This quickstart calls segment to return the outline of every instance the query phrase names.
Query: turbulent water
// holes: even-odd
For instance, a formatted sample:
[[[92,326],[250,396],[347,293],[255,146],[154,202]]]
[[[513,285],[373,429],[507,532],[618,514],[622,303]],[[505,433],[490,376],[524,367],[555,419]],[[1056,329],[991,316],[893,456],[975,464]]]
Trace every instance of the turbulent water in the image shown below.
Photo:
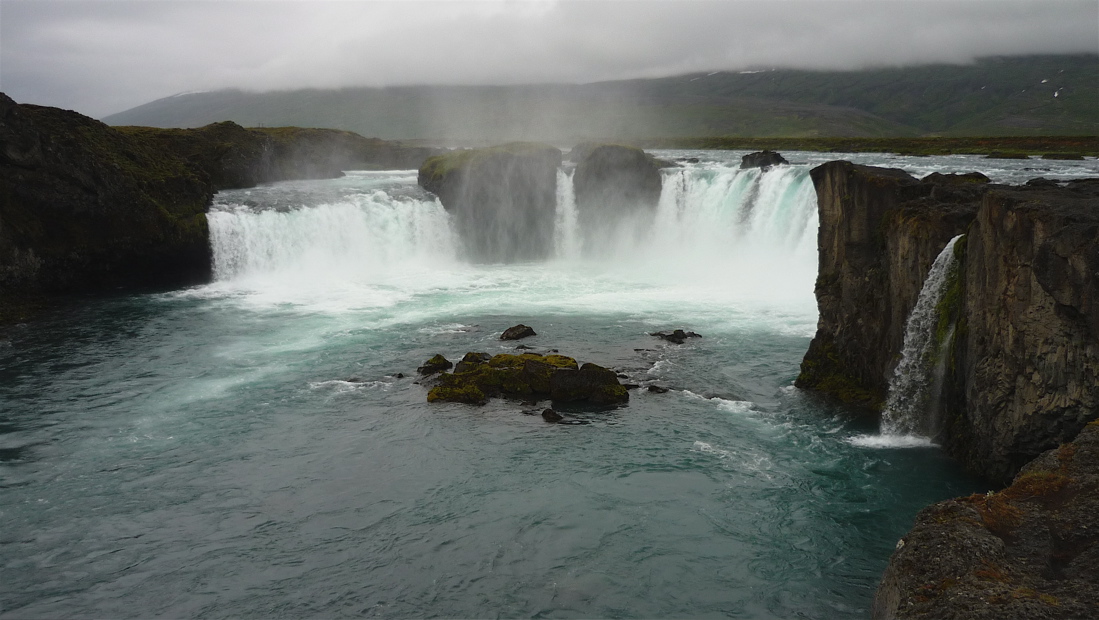
[[[12,328],[0,343],[0,613],[6,617],[222,617],[446,616],[835,618],[864,615],[889,554],[922,505],[979,488],[934,448],[904,450],[858,439],[871,430],[791,386],[817,319],[814,299],[816,210],[808,168],[824,155],[787,154],[796,165],[738,172],[738,154],[666,152],[664,157],[697,156],[703,161],[669,172],[656,214],[594,244],[583,234],[567,183],[559,183],[554,259],[533,264],[471,265],[441,205],[415,185],[415,172],[353,173],[339,180],[286,183],[219,194],[210,219],[217,274],[213,284],[183,290],[80,299],[31,326]],[[587,425],[546,425],[535,406],[497,400],[484,407],[427,403],[413,369],[433,354],[510,351],[498,333],[520,321],[538,330],[526,344],[615,368],[641,387],[624,408],[564,410]],[[982,169],[996,179],[1094,174],[1092,161],[1038,173],[983,159],[858,157],[861,162],[902,166],[916,172]],[[704,335],[679,347],[654,339],[648,332],[683,327]],[[673,388],[663,395],[644,390],[650,383]]]

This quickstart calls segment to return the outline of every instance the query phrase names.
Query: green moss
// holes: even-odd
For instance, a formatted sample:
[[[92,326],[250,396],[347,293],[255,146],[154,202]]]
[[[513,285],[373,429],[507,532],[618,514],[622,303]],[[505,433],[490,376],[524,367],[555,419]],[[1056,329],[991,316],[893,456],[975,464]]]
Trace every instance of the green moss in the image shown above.
[[[428,402],[436,402],[443,401],[479,405],[483,404],[487,401],[487,397],[481,389],[475,385],[467,384],[460,385],[436,386],[429,391],[427,398]]]

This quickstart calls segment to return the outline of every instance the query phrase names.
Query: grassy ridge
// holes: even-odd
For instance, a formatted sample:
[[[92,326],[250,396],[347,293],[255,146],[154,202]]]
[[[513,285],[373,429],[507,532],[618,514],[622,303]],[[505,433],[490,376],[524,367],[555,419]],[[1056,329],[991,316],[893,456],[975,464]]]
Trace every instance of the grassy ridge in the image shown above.
[[[245,126],[300,126],[351,130],[363,136],[453,144],[498,143],[522,140],[570,144],[597,139],[630,140],[684,136],[866,137],[1099,135],[1099,54],[984,59],[971,65],[938,65],[853,71],[772,70],[756,72],[720,72],[612,82],[499,86],[420,86],[299,90],[260,93],[229,90],[181,95],[159,100],[104,118],[109,124],[169,127],[196,127],[229,119]]]
[[[1099,136],[968,137],[835,138],[737,137],[718,137],[672,138],[642,140],[637,143],[645,148],[713,149],[722,150],[760,150],[764,149],[845,153],[872,152],[923,155],[1014,153],[1038,156],[1047,155],[1078,155],[1099,156]]]

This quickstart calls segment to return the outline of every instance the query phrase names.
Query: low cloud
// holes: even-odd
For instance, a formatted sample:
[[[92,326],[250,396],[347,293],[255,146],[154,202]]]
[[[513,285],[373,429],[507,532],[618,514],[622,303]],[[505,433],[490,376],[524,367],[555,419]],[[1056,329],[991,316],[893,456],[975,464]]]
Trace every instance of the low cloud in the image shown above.
[[[546,82],[583,82],[671,75],[685,72],[763,68],[853,69],[874,66],[901,66],[934,62],[965,63],[982,56],[1045,53],[1099,52],[1099,4],[1094,1],[941,0],[662,1],[648,2],[552,1],[406,2],[156,2],[5,0],[0,3],[0,88],[18,101],[68,107],[99,117],[178,92],[234,87],[255,90],[422,84],[504,84]]]

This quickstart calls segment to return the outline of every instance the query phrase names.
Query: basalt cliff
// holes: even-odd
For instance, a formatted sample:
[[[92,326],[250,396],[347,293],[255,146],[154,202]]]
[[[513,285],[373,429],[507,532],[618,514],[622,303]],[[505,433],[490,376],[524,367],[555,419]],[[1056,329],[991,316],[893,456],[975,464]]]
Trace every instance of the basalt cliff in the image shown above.
[[[931,431],[944,448],[976,474],[1006,485],[1030,459],[1073,438],[1090,421],[1099,417],[1099,181],[1090,180],[1011,187],[990,184],[978,175],[933,175],[921,181],[901,171],[831,161],[811,171],[820,204],[819,270],[816,291],[820,313],[818,329],[803,362],[797,384],[873,410],[880,409],[902,349],[905,325],[933,261],[953,236],[964,235],[954,247],[959,267],[939,306],[938,348],[944,351],[945,379],[933,402]]]
[[[902,349],[906,322],[936,256],[959,234],[953,250],[957,268],[945,282],[933,336],[942,375],[925,413],[928,432],[970,471],[1002,486],[1015,481],[1003,491],[935,504],[921,513],[914,528],[898,545],[878,591],[874,618],[1075,618],[1097,613],[1095,596],[1080,587],[1099,580],[1099,534],[1094,503],[1099,464],[1095,454],[1099,414],[1099,179],[1060,183],[1038,180],[1017,187],[994,185],[980,175],[932,175],[920,181],[902,171],[831,162],[812,170],[820,212],[818,296],[819,325],[796,383],[874,412],[881,409]]]
[[[338,177],[348,169],[413,168],[435,151],[362,137],[350,132],[299,128],[246,129],[228,121],[196,129],[113,128],[72,111],[16,103],[0,92],[0,324],[21,320],[41,304],[42,295],[101,290],[133,285],[168,286],[205,281],[212,275],[206,212],[216,191],[281,180]]]

